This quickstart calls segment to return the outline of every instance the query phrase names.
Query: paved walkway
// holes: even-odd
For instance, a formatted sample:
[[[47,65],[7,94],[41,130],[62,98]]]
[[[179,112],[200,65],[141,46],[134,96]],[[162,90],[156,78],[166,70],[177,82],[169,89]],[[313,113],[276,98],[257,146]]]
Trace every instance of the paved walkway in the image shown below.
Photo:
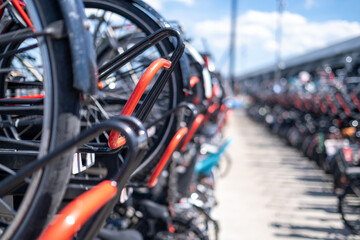
[[[289,147],[277,137],[272,134],[262,125],[254,122],[244,115],[242,110],[234,113],[227,128],[227,134],[235,137],[228,150],[233,162],[231,171],[227,177],[219,180],[217,187],[217,196],[219,204],[215,212],[220,219],[221,229],[220,240],[237,240],[241,239],[248,240],[254,239],[258,240],[287,239],[360,239],[360,237],[351,235],[343,226],[336,208],[337,200],[332,193],[330,178],[317,168],[314,163],[303,157],[301,153],[295,149]]]

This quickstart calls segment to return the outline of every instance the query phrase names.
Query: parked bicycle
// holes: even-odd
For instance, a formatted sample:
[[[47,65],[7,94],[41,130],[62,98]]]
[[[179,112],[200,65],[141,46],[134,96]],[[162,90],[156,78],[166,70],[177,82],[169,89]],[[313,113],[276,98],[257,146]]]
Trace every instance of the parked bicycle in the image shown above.
[[[0,215],[1,239],[35,239],[41,234],[40,239],[69,238],[85,239],[141,238],[162,239],[209,239],[209,231],[219,232],[217,221],[211,217],[211,209],[215,206],[212,171],[217,168],[223,148],[219,148],[217,152],[198,153],[207,144],[214,144],[213,138],[221,139],[221,132],[228,116],[228,109],[225,103],[225,94],[220,75],[209,70],[200,54],[188,44],[185,56],[183,40],[176,30],[168,28],[169,24],[148,5],[140,1],[97,0],[73,1],[28,1],[10,0],[0,2],[0,94],[0,135],[1,173],[0,184],[1,202]],[[196,167],[201,157],[217,158],[206,169],[206,174]],[[193,203],[188,196],[197,192],[203,205]],[[194,190],[198,187],[207,191]]]

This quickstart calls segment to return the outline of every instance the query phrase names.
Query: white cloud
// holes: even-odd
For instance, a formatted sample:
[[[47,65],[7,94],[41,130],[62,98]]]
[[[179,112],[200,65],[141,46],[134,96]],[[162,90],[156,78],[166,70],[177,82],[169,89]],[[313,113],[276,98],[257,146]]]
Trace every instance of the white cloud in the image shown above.
[[[188,6],[190,6],[194,4],[194,0],[143,0],[146,2],[155,9],[159,11],[163,9],[164,4],[167,2],[179,2],[184,4]]]
[[[360,22],[351,22],[343,20],[335,20],[323,22],[317,22],[309,21],[301,15],[285,11],[282,17],[282,23],[283,27],[281,52],[283,57],[293,55],[302,54],[316,48],[321,48],[333,43],[346,39],[360,35]],[[279,47],[275,38],[275,33],[277,28],[278,16],[278,12],[249,11],[238,17],[237,37],[238,37],[237,50],[246,47],[247,57],[249,61],[249,67],[254,67],[260,64],[267,63],[263,61],[274,61],[275,52]],[[230,21],[228,17],[217,20],[209,20],[197,23],[192,32],[198,38],[206,38],[211,48],[220,53],[224,52],[227,48],[229,43]],[[260,59],[255,59],[251,60],[255,56],[260,56]]]

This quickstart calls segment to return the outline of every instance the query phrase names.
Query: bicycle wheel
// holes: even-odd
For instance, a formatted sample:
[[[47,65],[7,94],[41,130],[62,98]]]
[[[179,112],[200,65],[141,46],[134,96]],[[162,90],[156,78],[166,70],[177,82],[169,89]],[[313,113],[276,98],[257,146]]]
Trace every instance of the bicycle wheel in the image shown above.
[[[0,181],[22,168],[28,163],[35,160],[70,139],[79,132],[79,93],[72,88],[72,74],[69,44],[67,38],[57,39],[47,37],[30,38],[17,42],[12,41],[0,47],[0,139],[1,143],[0,174]],[[74,151],[70,151],[53,161],[24,181],[21,187],[7,194],[0,202],[0,231],[2,239],[35,239],[54,214],[62,198],[71,172],[71,162]],[[57,1],[38,0],[36,1],[27,1],[26,10],[34,26],[35,32],[40,32],[55,21],[63,19]],[[24,26],[14,16],[10,5],[2,19],[3,26],[2,33],[19,33],[24,30]]]
[[[350,231],[356,234],[360,234],[360,200],[359,196],[354,193],[359,191],[358,185],[359,187],[359,182],[357,182],[356,185],[352,184],[345,189],[343,194],[340,195],[338,199],[338,210],[345,225]]]
[[[160,28],[158,24],[148,15],[135,6],[129,1],[124,1],[112,0],[108,1],[102,0],[85,0],[86,13],[90,23],[90,30],[93,35],[98,63],[99,66],[126,50],[147,36]],[[96,100],[101,106],[102,110],[99,109],[99,105],[92,107],[87,107],[85,113],[89,116],[96,116],[100,118],[105,118],[104,111],[109,118],[120,113],[124,104],[132,92],[137,82],[146,68],[151,62],[160,57],[169,58],[174,48],[169,40],[165,40],[155,46],[151,47],[117,71],[113,73],[101,82],[101,90]],[[143,162],[137,171],[137,175],[134,179],[139,181],[143,181],[161,156],[167,144],[175,133],[178,124],[178,120],[176,116],[172,116],[162,121],[154,127],[148,129],[149,141],[149,150]],[[160,118],[164,112],[174,108],[182,99],[181,89],[182,85],[179,73],[180,70],[178,66],[161,93],[145,122],[145,124]],[[153,80],[146,89],[144,94],[140,100],[140,105],[154,83]],[[89,121],[82,125],[90,125]],[[91,119],[88,116],[83,119]]]
[[[176,217],[172,219],[173,226],[175,230],[175,232],[174,233],[166,232],[160,232],[155,235],[154,239],[157,240],[191,240],[189,239],[196,240],[194,239],[201,240],[207,240],[209,239],[196,225],[192,223],[192,219],[188,220],[179,216],[176,216]]]

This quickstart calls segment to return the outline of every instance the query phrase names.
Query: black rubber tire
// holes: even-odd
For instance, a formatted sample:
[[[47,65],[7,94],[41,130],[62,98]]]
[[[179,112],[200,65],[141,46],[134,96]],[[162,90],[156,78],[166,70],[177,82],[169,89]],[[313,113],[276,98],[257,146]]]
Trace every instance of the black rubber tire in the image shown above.
[[[42,52],[42,61],[46,63],[44,69],[44,86],[45,92],[42,133],[38,158],[43,156],[66,141],[74,137],[80,130],[79,115],[79,93],[72,88],[72,77],[70,49],[68,39],[66,38],[56,40],[49,37],[44,37],[41,41],[40,47]],[[61,201],[67,185],[70,176],[72,164],[71,163],[75,148],[62,156],[54,160],[41,170],[33,174],[32,178],[15,217],[2,236],[2,239],[36,239],[43,229],[49,222],[56,211]],[[31,7],[27,8],[28,13],[37,30],[45,27],[54,21],[62,19],[62,15],[56,1],[38,0]]]
[[[358,189],[360,185],[360,184],[359,180],[348,185],[344,190],[342,194],[338,196],[338,211],[341,215],[342,220],[345,226],[353,233],[359,235],[360,233],[360,200],[359,196],[356,196],[353,191],[353,187]],[[351,217],[354,218],[358,218],[356,219],[350,219]]]
[[[135,7],[131,1],[111,0],[84,0],[84,7],[104,9],[115,13],[129,20],[133,23],[147,35],[148,35],[161,28],[160,27],[153,18],[148,15],[137,7]],[[177,116],[173,115],[167,119],[163,127],[156,136],[157,140],[151,145],[149,150],[143,161],[135,172],[132,178],[132,181],[139,182],[144,182],[149,175],[153,170],[169,142],[170,142],[176,131],[179,123]],[[169,109],[174,108],[177,104],[183,100],[181,72],[179,64],[175,69],[171,77],[168,81],[169,91],[169,98],[170,100]],[[175,49],[167,38],[160,43],[156,45],[157,49],[162,57],[168,58],[170,53]]]
[[[188,220],[180,216],[175,216],[172,220],[173,225],[175,229],[175,233],[164,232],[160,232],[153,238],[156,240],[164,240],[162,239],[172,240],[181,239],[186,240],[190,239],[195,240],[207,240],[209,239],[207,235],[202,232],[196,225],[192,223],[192,220]],[[181,235],[185,233],[192,235],[190,236],[183,236]]]

